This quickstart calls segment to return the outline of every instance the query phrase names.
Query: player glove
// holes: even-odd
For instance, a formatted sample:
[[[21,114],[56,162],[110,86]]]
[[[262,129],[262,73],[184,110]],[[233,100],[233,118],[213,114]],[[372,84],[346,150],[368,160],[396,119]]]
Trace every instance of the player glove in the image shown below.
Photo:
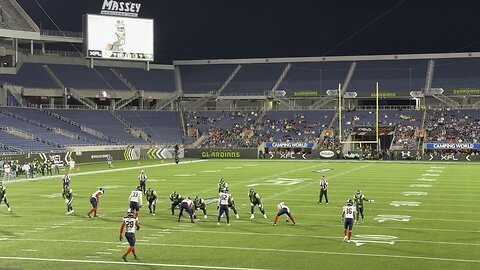
[[[369,201],[373,203],[375,202],[372,198],[372,200]]]
[[[119,241],[123,241],[123,236],[121,234],[119,237]]]

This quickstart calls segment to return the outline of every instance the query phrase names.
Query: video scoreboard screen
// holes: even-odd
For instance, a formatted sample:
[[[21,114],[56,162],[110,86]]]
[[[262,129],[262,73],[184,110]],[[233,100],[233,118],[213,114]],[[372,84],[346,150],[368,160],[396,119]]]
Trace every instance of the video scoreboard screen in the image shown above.
[[[154,33],[153,19],[147,19],[100,15],[86,14],[84,17],[84,51],[87,52],[86,58],[118,59],[123,60],[154,61],[154,41],[153,37]]]

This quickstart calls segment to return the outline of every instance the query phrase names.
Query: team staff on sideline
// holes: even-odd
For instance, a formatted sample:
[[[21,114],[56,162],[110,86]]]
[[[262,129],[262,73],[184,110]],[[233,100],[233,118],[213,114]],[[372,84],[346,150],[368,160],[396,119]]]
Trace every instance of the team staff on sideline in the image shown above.
[[[355,207],[353,202],[350,198],[347,202],[346,206],[343,207],[342,217],[342,221],[344,225],[344,232],[343,230],[344,236],[343,241],[350,242],[350,241],[352,234],[353,226],[355,222],[355,211],[356,213]]]
[[[125,236],[129,244],[129,247],[127,251],[122,257],[122,258],[126,263],[127,261],[127,257],[131,252],[134,256],[134,260],[138,260],[138,258],[135,249],[135,241],[136,243],[135,234],[136,230],[140,230],[140,225],[138,221],[134,216],[134,215],[130,210],[124,218],[123,217],[123,222],[120,229],[120,233],[119,240],[123,242],[123,238],[122,234],[125,228]]]
[[[328,182],[325,177],[326,176],[322,176],[321,180],[320,181],[320,189],[319,202],[317,203],[321,204],[322,202],[323,196],[325,196],[325,200],[327,205],[328,203]]]

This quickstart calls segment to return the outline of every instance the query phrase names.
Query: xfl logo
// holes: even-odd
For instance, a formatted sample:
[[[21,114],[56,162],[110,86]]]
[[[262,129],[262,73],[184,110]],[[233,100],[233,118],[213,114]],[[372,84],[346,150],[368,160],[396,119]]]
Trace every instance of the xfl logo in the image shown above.
[[[89,57],[100,57],[102,56],[102,52],[99,50],[89,50],[88,53]]]

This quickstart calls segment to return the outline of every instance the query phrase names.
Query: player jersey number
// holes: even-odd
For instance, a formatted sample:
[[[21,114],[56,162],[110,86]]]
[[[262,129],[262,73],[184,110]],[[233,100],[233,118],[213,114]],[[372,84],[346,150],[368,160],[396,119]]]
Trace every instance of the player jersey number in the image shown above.
[[[353,214],[353,209],[351,208],[346,208],[346,214],[350,215]]]
[[[132,220],[127,220],[126,222],[125,220],[126,227],[129,228],[133,228],[135,224],[136,223]]]

